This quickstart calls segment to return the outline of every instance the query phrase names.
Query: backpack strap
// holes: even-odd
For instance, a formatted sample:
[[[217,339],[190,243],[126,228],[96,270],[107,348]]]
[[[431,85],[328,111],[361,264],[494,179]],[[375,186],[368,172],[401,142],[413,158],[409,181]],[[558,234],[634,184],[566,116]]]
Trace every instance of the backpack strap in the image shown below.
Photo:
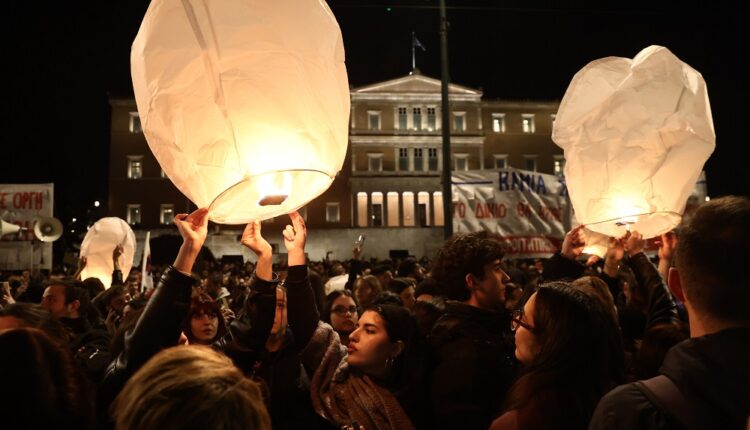
[[[636,382],[635,385],[663,412],[667,413],[673,422],[678,423],[687,430],[699,430],[705,428],[700,424],[705,421],[701,419],[701,406],[693,404],[688,400],[670,378],[664,375],[659,375],[653,378]]]

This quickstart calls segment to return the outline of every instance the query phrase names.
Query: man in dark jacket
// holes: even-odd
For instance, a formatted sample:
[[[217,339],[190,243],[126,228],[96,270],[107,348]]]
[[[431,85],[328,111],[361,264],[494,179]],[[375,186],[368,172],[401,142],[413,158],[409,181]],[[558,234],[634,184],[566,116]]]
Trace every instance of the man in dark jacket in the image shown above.
[[[90,311],[94,312],[91,306],[87,291],[81,281],[65,280],[56,280],[45,289],[42,300],[41,305],[62,322],[69,334],[68,346],[77,364],[94,384],[101,380],[104,371],[110,360],[109,349],[110,338],[105,331],[92,326],[87,318]]]
[[[746,308],[750,300],[750,282],[747,277],[746,266],[750,260],[750,200],[746,197],[723,197],[702,205],[680,229],[675,268],[670,269],[668,284],[677,298],[684,302],[689,316],[691,338],[669,350],[658,377],[617,387],[600,401],[590,424],[590,429],[696,429],[705,428],[742,429],[747,425],[750,412],[750,315]]]
[[[503,248],[499,239],[486,231],[457,236],[447,241],[439,251],[432,273],[433,278],[444,286],[448,300],[445,313],[436,323],[430,336],[431,362],[428,366],[431,370],[430,397],[434,421],[433,427],[440,429],[486,429],[501,411],[501,404],[515,372],[514,349],[510,336],[510,320],[504,308],[505,294],[505,284],[509,279],[502,267]]]

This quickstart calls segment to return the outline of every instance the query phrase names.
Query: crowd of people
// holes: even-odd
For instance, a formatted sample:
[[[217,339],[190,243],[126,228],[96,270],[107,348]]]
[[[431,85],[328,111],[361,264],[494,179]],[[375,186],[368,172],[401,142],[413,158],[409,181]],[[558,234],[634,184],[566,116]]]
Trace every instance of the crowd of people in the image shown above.
[[[707,202],[674,231],[661,236],[656,261],[645,255],[645,240],[636,230],[611,240],[603,259],[588,258],[583,253],[586,243],[582,225],[568,232],[559,251],[547,260],[507,260],[502,238],[488,231],[454,235],[431,258],[384,261],[362,259],[362,249],[355,247],[350,261],[307,261],[305,250],[307,231],[303,218],[294,212],[282,233],[288,261],[274,265],[272,246],[264,239],[259,221],[247,224],[240,242],[257,257],[241,266],[197,259],[207,235],[208,209],[174,217],[183,241],[173,264],[155,269],[155,287],[143,291],[138,271],[124,278],[117,265],[122,249],[113,247],[115,270],[107,288],[97,278],[81,279],[84,258],[75,273],[5,273],[0,308],[0,367],[4,372],[2,388],[3,428],[148,429],[573,429],[750,429],[750,285],[743,267],[750,259],[750,198],[729,196]]]

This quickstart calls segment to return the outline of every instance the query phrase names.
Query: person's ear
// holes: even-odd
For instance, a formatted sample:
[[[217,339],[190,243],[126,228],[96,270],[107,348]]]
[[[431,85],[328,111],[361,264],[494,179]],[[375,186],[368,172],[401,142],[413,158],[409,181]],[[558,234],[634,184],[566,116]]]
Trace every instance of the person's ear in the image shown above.
[[[391,353],[390,356],[395,359],[397,357],[402,353],[405,347],[405,345],[403,341],[399,340],[392,345]]]
[[[465,283],[467,287],[471,290],[475,289],[476,287],[477,281],[474,275],[470,273],[467,273],[465,277]]]
[[[674,267],[670,267],[669,270],[667,283],[671,292],[680,302],[685,303],[685,297],[683,287],[682,287],[680,275],[678,269]]]

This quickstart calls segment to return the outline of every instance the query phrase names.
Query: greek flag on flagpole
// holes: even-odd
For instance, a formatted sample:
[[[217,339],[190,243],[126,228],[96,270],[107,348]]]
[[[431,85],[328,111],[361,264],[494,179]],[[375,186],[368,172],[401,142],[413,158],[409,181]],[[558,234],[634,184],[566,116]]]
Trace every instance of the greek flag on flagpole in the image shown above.
[[[414,36],[414,42],[415,46],[420,48],[424,51],[426,51],[426,49],[424,45]]]

